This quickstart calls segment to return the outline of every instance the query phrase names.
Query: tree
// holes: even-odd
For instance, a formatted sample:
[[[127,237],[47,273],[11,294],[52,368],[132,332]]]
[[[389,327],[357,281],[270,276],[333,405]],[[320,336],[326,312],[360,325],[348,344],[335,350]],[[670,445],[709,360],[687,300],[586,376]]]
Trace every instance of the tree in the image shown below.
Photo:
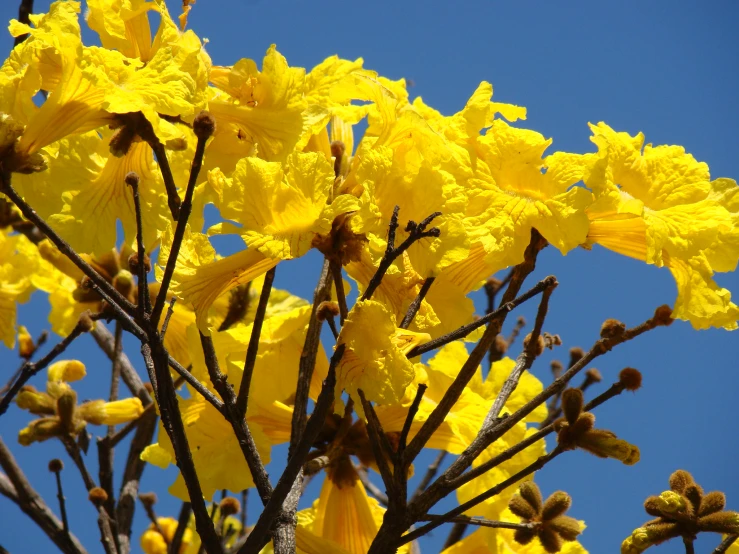
[[[644,146],[644,137],[616,131],[604,123],[591,126],[593,148],[582,154],[544,153],[551,141],[521,126],[525,108],[491,101],[492,85],[483,81],[453,116],[443,116],[419,99],[409,100],[406,82],[387,79],[355,62],[332,56],[308,72],[293,66],[272,46],[261,63],[243,59],[228,67],[212,65],[197,35],[185,29],[189,8],[176,23],[161,3],[91,3],[85,19],[103,47],[84,47],[77,23],[77,3],[58,2],[42,17],[9,27],[22,40],[5,63],[2,148],[4,341],[27,359],[8,383],[0,413],[12,403],[36,415],[18,434],[22,446],[57,439],[83,475],[106,552],[128,551],[139,478],[147,463],[165,467],[176,462],[181,473],[169,492],[184,499],[179,525],[155,513],[156,496],[139,495],[153,526],[142,539],[150,552],[174,542],[210,551],[259,551],[271,538],[275,552],[344,550],[390,552],[444,523],[455,523],[448,544],[457,550],[529,543],[550,552],[573,547],[581,525],[565,514],[571,497],[557,492],[544,502],[528,477],[576,448],[634,465],[640,449],[597,425],[590,410],[641,383],[641,374],[631,367],[621,371],[611,387],[584,404],[583,392],[602,378],[589,362],[678,318],[697,328],[735,328],[739,310],[711,277],[737,265],[735,181],[711,178],[707,166],[677,146]],[[547,331],[549,307],[559,283],[553,275],[524,286],[544,248],[565,253],[599,247],[670,270],[679,290],[671,306],[651,306],[640,324],[606,319],[591,349],[571,349],[567,367],[551,363],[555,379],[547,387],[529,373],[536,359],[563,344],[559,334]],[[724,512],[723,495],[703,495],[688,473],[672,476],[668,493],[647,500],[647,512],[661,520],[636,529],[624,542],[623,551],[637,551],[679,534],[690,552],[696,532],[738,532],[736,512]],[[2,448],[3,490],[67,552],[81,547],[32,490],[6,447]],[[78,401],[77,383],[87,374],[83,361],[57,359],[88,332],[113,362],[111,391],[96,391],[93,401]],[[49,293],[51,330],[65,337],[48,353],[33,361],[38,342],[15,324],[14,307],[35,289]],[[311,251],[323,260],[312,304],[273,286],[275,277]],[[254,488],[262,506],[251,522],[232,496],[208,506],[219,489],[239,493]],[[416,495],[408,484],[413,463],[425,447],[440,451]],[[87,470],[87,424],[109,426],[97,442],[98,477]],[[289,443],[286,462],[271,480],[264,467],[274,444]],[[325,474],[315,506],[297,512],[303,486]],[[121,487],[114,481],[113,452],[132,433]],[[501,335],[508,313],[525,303],[533,304],[532,325],[519,318],[510,334]],[[219,258],[213,246],[223,234],[244,240],[237,252]],[[476,320],[469,294],[482,287],[487,297]],[[436,511],[436,502],[456,492],[460,507]],[[147,10],[158,12],[159,32],[152,40]],[[139,342],[126,358],[121,352],[124,334]],[[26,384],[47,369],[46,391]],[[140,349],[146,379],[137,373],[133,353]],[[213,203],[219,221],[205,220],[204,208]],[[54,459],[49,467],[59,483],[63,466]],[[130,389],[130,397],[119,399],[119,379]],[[541,438],[557,435],[547,454]],[[483,527],[460,541],[467,525]]]

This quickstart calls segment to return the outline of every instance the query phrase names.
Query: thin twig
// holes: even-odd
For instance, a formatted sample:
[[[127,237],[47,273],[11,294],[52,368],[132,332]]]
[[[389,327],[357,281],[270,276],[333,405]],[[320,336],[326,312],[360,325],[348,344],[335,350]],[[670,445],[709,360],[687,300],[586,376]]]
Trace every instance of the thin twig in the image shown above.
[[[170,300],[167,312],[164,321],[162,325],[161,332],[162,339],[164,339],[171,318],[174,312],[174,306],[178,297],[173,296]]]
[[[0,465],[6,474],[0,473],[0,493],[18,505],[22,511],[27,514],[64,554],[87,554],[85,549],[74,534],[65,532],[63,525],[46,504],[40,495],[35,491],[18,465],[12,454],[0,437]]]
[[[348,315],[348,307],[343,282],[341,264],[337,261],[331,261],[330,264],[334,286],[336,291],[337,302],[339,306],[340,322],[342,326]]]
[[[395,455],[380,422],[372,405],[366,398],[362,390],[358,389],[358,394],[360,398],[367,422],[368,435],[374,457],[380,471],[381,476],[388,492],[389,499],[393,499],[400,494],[395,488],[395,482],[393,478],[393,472],[388,463],[388,459],[393,459]]]
[[[118,306],[127,314],[132,317],[136,314],[135,306],[126,299],[107,281],[75,252],[68,243],[61,238],[21,197],[11,185],[10,174],[3,171],[0,175],[0,192],[6,194],[20,210],[26,219],[34,223],[39,230],[46,235],[62,254],[66,256],[100,289],[113,300],[114,305]]]
[[[735,534],[726,537],[714,550],[712,554],[723,554],[727,552],[730,546],[736,542],[739,538],[739,534]]]
[[[177,222],[166,266],[162,276],[160,288],[152,311],[151,320],[155,326],[158,324],[164,305],[186,229],[187,224],[192,208],[192,199],[199,172],[202,166],[206,142],[212,133],[212,129],[210,133],[202,132],[198,133],[196,148],[184,200],[177,211],[179,200],[163,146],[160,154],[152,143],[152,147],[157,155],[160,169],[166,185],[170,207]],[[206,118],[211,117],[205,112],[201,112],[196,118]],[[161,145],[155,136],[156,141],[151,141]],[[170,190],[174,187],[174,191]]]
[[[19,7],[18,16],[18,21],[27,25],[31,24],[29,16],[33,13],[33,0],[21,0]],[[16,37],[14,41],[14,47],[17,46],[27,39],[29,33],[25,33]]]
[[[424,281],[419,293],[409,306],[407,311],[399,327],[406,329],[411,325],[423,301],[435,279],[435,277],[427,277]]]
[[[236,404],[237,411],[245,416],[247,412],[250,386],[253,372],[257,357],[262,326],[264,321],[269,300],[276,271],[276,267],[272,267],[265,275],[264,281],[254,319],[250,339],[245,357],[244,367]]]
[[[69,534],[69,526],[66,507],[66,500],[63,491],[62,483],[61,478],[61,470],[57,471],[54,471],[57,488],[57,495],[62,523],[63,529],[65,533]]]
[[[367,491],[383,505],[388,507],[388,496],[376,485],[370,480],[367,470],[363,467],[355,467],[359,479]]]
[[[44,369],[55,359],[64,352],[69,345],[79,336],[88,329],[86,324],[79,320],[77,324],[70,334],[58,343],[42,358],[37,362],[29,362],[25,363],[21,372],[6,394],[0,400],[0,416],[6,412],[10,404],[20,390],[31,378]]]
[[[168,554],[179,554],[184,536],[186,530],[187,530],[192,512],[191,504],[188,502],[183,502],[181,508],[178,519],[178,524],[174,535],[168,549]]]
[[[148,285],[146,275],[146,255],[143,240],[143,234],[142,215],[139,190],[139,177],[136,173],[132,172],[125,176],[125,181],[132,189],[136,222],[136,227],[137,253],[138,259],[137,263],[138,291],[138,302],[139,316],[142,321],[147,316],[151,309]]]
[[[473,525],[481,527],[496,528],[518,530],[528,530],[536,528],[537,523],[519,523],[500,521],[490,520],[480,517],[458,516],[445,521],[448,523],[460,523],[466,525]],[[436,521],[445,516],[431,514],[427,514],[419,519],[419,521],[430,522]]]
[[[168,356],[168,365],[177,372],[183,380],[191,386],[222,414],[226,414],[225,404],[214,395],[211,391],[176,360],[172,356]]]
[[[400,256],[414,243],[422,238],[439,237],[440,233],[439,228],[435,227],[426,230],[426,227],[437,217],[441,215],[441,212],[435,212],[427,217],[419,223],[410,220],[406,226],[405,231],[409,233],[408,237],[396,248],[395,243],[396,233],[399,226],[398,222],[399,206],[396,205],[393,211],[389,225],[386,250],[375,273],[368,284],[361,298],[363,301],[371,298],[374,292],[381,282],[385,274],[395,260]]]
[[[441,450],[432,463],[428,466],[427,470],[412,496],[410,498],[409,502],[413,502],[426,488],[437,473],[441,464],[447,455],[447,451]]]
[[[410,407],[400,434],[397,456],[399,460],[402,460],[406,446],[408,437],[413,421],[418,410],[424,394],[428,387],[426,384],[420,383],[415,396]]]

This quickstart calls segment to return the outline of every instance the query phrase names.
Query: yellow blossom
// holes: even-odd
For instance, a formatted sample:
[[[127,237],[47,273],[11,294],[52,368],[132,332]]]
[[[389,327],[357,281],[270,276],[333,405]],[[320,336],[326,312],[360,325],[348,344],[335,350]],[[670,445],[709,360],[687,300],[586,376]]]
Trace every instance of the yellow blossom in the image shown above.
[[[0,340],[9,348],[13,348],[15,344],[16,303],[21,302],[26,302],[34,288],[30,277],[38,262],[35,248],[25,236],[19,235],[12,235],[6,230],[0,230]]]
[[[729,291],[718,286],[712,279],[714,272],[734,271],[739,257],[739,188],[734,181],[725,178],[711,181],[707,164],[697,161],[681,147],[644,145],[644,137],[641,133],[634,137],[613,130],[604,123],[590,125],[602,159],[588,182],[595,192],[598,201],[587,212],[591,221],[586,246],[598,244],[622,254],[660,267],[667,266],[677,282],[678,295],[672,314],[672,318],[687,320],[697,329],[712,327],[737,328],[739,309],[731,300]]]
[[[157,522],[158,530],[152,522],[144,532],[141,537],[140,542],[141,547],[145,554],[168,554],[168,544],[171,543],[178,526],[178,520],[170,517],[158,517]],[[189,550],[190,545],[193,541],[193,531],[188,528],[185,531],[183,536],[179,554],[183,554]]]

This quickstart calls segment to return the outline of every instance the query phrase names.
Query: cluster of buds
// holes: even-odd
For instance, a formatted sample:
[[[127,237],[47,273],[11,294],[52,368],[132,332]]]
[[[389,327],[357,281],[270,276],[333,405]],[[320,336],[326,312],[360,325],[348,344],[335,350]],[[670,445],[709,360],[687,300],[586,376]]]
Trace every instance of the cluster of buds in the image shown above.
[[[650,547],[680,536],[691,542],[701,532],[711,532],[731,534],[739,534],[739,513],[724,510],[726,499],[724,493],[717,491],[704,493],[701,487],[695,483],[691,474],[683,470],[678,470],[669,477],[670,489],[657,496],[651,496],[646,499],[644,506],[647,513],[656,517],[633,531],[631,535],[623,541],[621,549],[622,554],[638,554]]]
[[[517,529],[514,535],[514,540],[521,544],[528,544],[537,536],[545,552],[554,553],[561,551],[564,541],[574,541],[582,531],[582,526],[577,520],[569,516],[564,515],[571,505],[571,497],[563,491],[557,491],[544,501],[536,484],[532,481],[526,481],[521,484],[517,493],[510,499],[509,508],[512,513],[522,518],[523,522],[531,524],[528,528]]]
[[[139,398],[131,398],[110,402],[95,400],[78,405],[76,393],[68,383],[82,379],[87,374],[83,362],[75,360],[67,360],[54,363],[49,367],[46,392],[41,392],[29,385],[23,387],[15,400],[17,406],[35,415],[41,416],[19,432],[19,442],[25,446],[55,437],[74,437],[84,430],[88,423],[99,425],[114,425],[127,422],[137,418],[143,413],[144,409]]]
[[[557,440],[560,447],[566,450],[580,448],[600,457],[617,459],[627,465],[632,465],[639,461],[640,455],[638,447],[620,439],[611,431],[594,428],[595,417],[592,413],[583,411],[583,394],[581,389],[566,389],[562,396],[562,406],[564,417],[554,421],[554,427],[557,433]]]

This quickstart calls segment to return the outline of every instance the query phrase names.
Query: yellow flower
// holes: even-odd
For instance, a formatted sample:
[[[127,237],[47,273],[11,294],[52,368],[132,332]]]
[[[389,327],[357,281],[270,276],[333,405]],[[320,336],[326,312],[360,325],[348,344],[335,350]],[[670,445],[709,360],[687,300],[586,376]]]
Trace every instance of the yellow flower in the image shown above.
[[[739,258],[739,188],[734,181],[723,179],[711,181],[707,165],[697,161],[680,146],[644,146],[644,136],[640,134],[634,137],[614,131],[603,123],[591,127],[602,159],[588,182],[595,192],[597,201],[587,212],[591,221],[586,246],[598,244],[624,255],[658,266],[668,266],[677,283],[678,295],[672,314],[673,318],[687,320],[697,329],[712,327],[736,328],[739,309],[730,299],[729,291],[718,286],[712,279],[714,272],[733,271]]]
[[[47,392],[40,392],[31,386],[25,386],[16,397],[15,401],[18,407],[36,415],[45,416],[31,422],[28,426],[19,432],[19,443],[27,447],[34,442],[41,442],[55,437],[74,436],[83,431],[88,423],[98,425],[114,425],[131,421],[139,417],[145,411],[139,398],[129,398],[111,402],[96,400],[86,402],[78,406],[76,393],[67,383],[80,380],[87,374],[84,364],[76,360],[68,360],[55,362],[48,368]]]
[[[14,348],[15,342],[16,302],[26,302],[34,289],[30,277],[37,263],[38,256],[34,253],[35,248],[25,236],[19,235],[10,235],[7,229],[0,231],[0,340],[9,348]]]
[[[381,303],[373,300],[357,302],[349,313],[338,339],[338,344],[345,344],[346,348],[337,370],[337,399],[342,390],[346,390],[358,403],[354,405],[359,409],[357,390],[362,388],[367,400],[381,404],[396,403],[403,398],[406,389],[413,379],[414,372],[413,365],[406,355],[412,348],[429,340],[429,335],[397,328],[395,319]]]
[[[269,161],[284,161],[294,148],[303,132],[304,114],[307,104],[303,97],[305,69],[289,67],[285,58],[272,45],[265,54],[261,72],[253,60],[241,59],[232,67],[213,67],[210,73],[210,81],[220,90],[215,90],[209,102],[209,110],[219,124],[211,148],[216,149],[221,142],[232,142],[235,137],[247,151],[242,155],[257,153],[259,157]]]
[[[145,554],[168,554],[168,546],[171,542],[178,527],[178,520],[170,517],[157,517],[157,523],[159,530],[152,523],[143,533],[140,540],[141,547]],[[193,531],[189,528],[185,530],[183,537],[179,554],[184,554],[189,548],[191,542],[193,542]]]

